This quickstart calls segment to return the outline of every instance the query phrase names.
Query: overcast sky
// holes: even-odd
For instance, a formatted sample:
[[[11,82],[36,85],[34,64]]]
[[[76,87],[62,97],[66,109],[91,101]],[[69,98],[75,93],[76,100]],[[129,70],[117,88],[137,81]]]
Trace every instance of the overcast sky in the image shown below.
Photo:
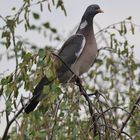
[[[44,9],[43,13],[41,13],[42,17],[41,19],[43,23],[43,21],[50,20],[53,26],[56,27],[61,34],[65,33],[68,34],[80,21],[81,17],[87,6],[91,4],[98,4],[104,12],[104,14],[100,14],[96,16],[95,21],[103,28],[109,25],[120,21],[130,16],[134,17],[133,18],[133,22],[140,25],[140,0],[64,0],[65,6],[67,10],[67,16],[65,16],[61,10],[55,10],[54,8],[50,14],[47,10],[48,9]],[[13,14],[11,13],[11,9],[14,5],[18,9],[22,4],[21,0],[0,0],[0,15],[5,16],[8,14]],[[135,34],[133,38],[131,38],[135,45],[135,52],[136,58],[140,60],[140,53],[139,49],[140,45],[140,34],[138,29],[138,33]],[[26,37],[29,37],[32,42],[36,42],[41,46],[46,43],[44,42],[46,41],[42,41],[38,36],[24,33],[23,29],[20,30],[18,30],[18,34],[20,34]],[[0,73],[7,69],[12,70],[14,70],[14,62],[10,61],[11,62],[7,62],[5,58],[4,60],[0,61],[1,64]],[[39,10],[38,6],[34,7],[34,11],[38,11]],[[4,50],[1,45],[0,48],[0,53]],[[0,101],[0,104],[5,103]],[[1,25],[1,19],[0,21],[0,27]],[[3,132],[1,131],[0,131],[1,134]]]
[[[109,25],[120,21],[126,18],[127,17],[132,16],[133,20],[136,24],[140,24],[140,7],[139,9],[140,4],[140,0],[64,0],[65,6],[67,10],[67,16],[64,15],[64,14],[60,9],[56,10],[52,7],[52,12],[50,14],[45,6],[44,10],[41,14],[41,22],[48,20],[50,20],[52,25],[57,28],[60,33],[60,34],[64,34],[64,39],[68,34],[80,21],[81,17],[87,6],[88,6],[92,4],[98,4],[104,12],[104,14],[99,14],[95,17],[95,21],[103,28]],[[22,5],[22,1],[20,0],[1,0],[0,5],[0,14],[4,17],[9,14],[9,15],[14,14],[11,12],[12,6],[17,7],[18,10],[21,5]],[[44,39],[43,41],[42,38],[36,34],[26,33],[23,28],[19,28],[17,32],[17,34],[29,39],[32,43],[36,43],[40,46],[45,46],[44,44],[46,43]],[[131,41],[135,44],[135,52],[136,58],[140,60],[139,50],[140,38],[139,40],[140,33],[136,33],[132,39],[131,37]],[[7,62],[6,59],[2,59],[4,60],[0,62],[3,66],[0,70],[0,73],[8,69],[11,71],[15,70],[14,69],[14,62]],[[39,11],[39,6],[33,6],[33,10],[35,11]],[[0,45],[0,52],[5,51]]]
[[[59,33],[63,35],[64,33],[64,39],[68,34],[80,21],[81,17],[87,6],[91,5],[92,4],[98,4],[104,12],[104,14],[99,14],[95,17],[95,21],[103,28],[109,25],[120,21],[130,16],[134,17],[133,18],[133,22],[137,24],[140,24],[140,7],[139,9],[140,4],[140,0],[64,0],[64,3],[67,10],[67,16],[65,16],[63,12],[60,9],[56,10],[53,7],[51,13],[48,12],[47,7],[43,7],[45,8],[41,14],[41,22],[48,20],[51,21],[52,26],[56,27],[58,29]],[[0,14],[4,17],[9,14],[9,15],[14,14],[11,12],[12,6],[17,7],[18,10],[22,4],[22,0],[1,0],[0,5]],[[24,32],[24,28],[23,27],[18,29],[17,34],[29,39],[32,43],[35,43],[39,45],[37,46],[45,46],[46,41],[36,34],[28,33]],[[140,60],[139,50],[140,38],[139,40],[140,33],[136,33],[132,39],[131,37],[131,41],[135,44],[135,52],[136,58]],[[3,61],[5,65],[0,69],[0,73],[8,69],[14,70],[13,63],[15,62],[7,62],[4,58],[2,62],[0,62],[3,66]],[[33,11],[39,11],[39,6],[33,6]],[[0,52],[4,51],[4,50],[0,45]]]

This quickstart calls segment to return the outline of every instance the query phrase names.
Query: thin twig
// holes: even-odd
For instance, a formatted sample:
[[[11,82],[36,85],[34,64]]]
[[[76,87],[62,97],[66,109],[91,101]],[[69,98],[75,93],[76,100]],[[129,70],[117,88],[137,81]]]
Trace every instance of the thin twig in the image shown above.
[[[98,31],[95,35],[95,36],[104,31],[108,29],[111,29],[114,27],[114,26],[119,25],[120,25],[120,23],[133,24],[135,26],[140,27],[140,25],[134,23],[130,21],[126,21],[126,19],[123,20],[112,24],[111,24],[108,26]],[[111,27],[112,27],[112,28],[111,28]]]
[[[98,120],[101,116],[109,111],[113,110],[114,109],[120,109],[124,111],[128,114],[130,114],[127,110],[121,107],[117,106],[112,106],[114,107],[111,107],[107,109],[98,116],[97,119]]]
[[[138,104],[139,104],[140,100],[140,95],[139,97],[136,101],[131,110],[126,119],[122,124],[119,135],[118,134],[118,138],[120,135],[123,131],[123,130],[132,116],[132,115],[136,109]]]
[[[107,109],[100,114],[99,115],[98,117],[97,115],[96,121],[98,121],[100,118],[101,117],[106,113],[109,111],[113,110],[114,109],[120,109],[124,111],[128,114],[130,114],[128,111],[121,107],[117,106],[112,106],[114,107],[111,107]],[[93,124],[97,122],[95,122],[90,126],[89,132],[93,129],[94,125]]]
[[[9,122],[8,124],[7,122],[7,125],[5,129],[4,133],[2,137],[2,140],[6,140],[7,135],[10,127],[11,125],[22,112],[24,108],[23,106],[17,113]]]
[[[26,4],[26,2],[24,2],[20,9],[18,11],[15,15],[15,22],[17,20],[24,9]]]
[[[109,44],[106,38],[105,37],[104,33],[103,32],[99,32],[102,34],[100,35],[104,41],[107,47],[108,45],[109,47]],[[102,30],[100,26],[97,22],[94,22],[97,27],[99,31]],[[94,35],[97,36],[97,34]]]
[[[123,131],[122,130],[122,134],[124,134],[128,137],[129,137],[130,140],[134,140],[129,134]]]
[[[53,139],[55,126],[57,122],[57,116],[60,105],[63,99],[63,96],[59,101],[56,107],[56,108],[54,116],[55,120],[54,118],[54,123],[52,129],[51,135],[49,139],[50,140],[52,140]]]
[[[133,140],[133,138],[127,133],[123,131],[122,130],[122,134],[127,135],[125,136],[129,137],[130,140]],[[106,127],[107,127],[117,133],[118,133],[118,130],[117,130],[112,127],[108,125],[107,124]],[[104,126],[106,125],[104,125],[103,124],[99,126],[102,126],[100,127]],[[115,136],[114,139],[116,140]]]
[[[15,76],[15,83],[17,78],[18,64],[18,60],[17,47],[15,39],[15,35],[13,31],[12,34],[13,41],[14,49],[16,63]]]
[[[95,94],[99,104],[99,107],[101,111],[105,125],[105,133],[107,133],[107,122],[104,114],[103,111],[102,103],[99,98],[100,94],[97,90],[96,94]],[[105,134],[106,138],[104,139],[107,139],[107,134],[106,136]]]
[[[5,114],[6,112],[6,121],[8,125],[9,122],[9,117],[7,109],[6,108]]]

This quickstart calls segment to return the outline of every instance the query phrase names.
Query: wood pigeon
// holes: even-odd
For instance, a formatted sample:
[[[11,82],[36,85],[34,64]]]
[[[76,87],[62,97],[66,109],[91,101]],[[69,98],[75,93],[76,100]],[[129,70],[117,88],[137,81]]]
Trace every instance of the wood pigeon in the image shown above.
[[[71,79],[74,73],[75,75],[79,76],[88,71],[95,59],[97,52],[97,46],[94,34],[93,27],[93,19],[96,14],[101,13],[103,12],[98,5],[95,4],[93,5],[88,6],[83,16],[82,17],[79,27],[75,35],[72,35],[63,45],[58,54],[59,57],[64,61],[66,65],[61,63],[59,66],[60,60],[58,57],[55,59],[55,63],[58,64],[55,68],[56,68],[56,73],[58,78],[61,83],[64,83]],[[46,85],[50,84],[50,81],[46,78],[48,77],[44,76],[36,87],[33,93],[33,96],[25,106],[25,112],[28,113],[34,110],[40,100],[40,96],[42,95],[43,87]],[[73,72],[73,73],[69,70],[68,68],[69,67],[70,68]],[[67,67],[65,65],[69,66]]]

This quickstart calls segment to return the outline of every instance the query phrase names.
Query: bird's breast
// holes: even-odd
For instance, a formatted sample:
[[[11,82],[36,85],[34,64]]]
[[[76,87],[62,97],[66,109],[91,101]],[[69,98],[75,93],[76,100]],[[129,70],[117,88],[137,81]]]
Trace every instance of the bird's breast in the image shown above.
[[[88,71],[91,66],[93,63],[95,59],[97,52],[97,47],[96,42],[93,38],[93,40],[87,41],[86,45],[82,53],[76,62],[72,67],[72,69],[75,73],[75,74],[79,76]]]

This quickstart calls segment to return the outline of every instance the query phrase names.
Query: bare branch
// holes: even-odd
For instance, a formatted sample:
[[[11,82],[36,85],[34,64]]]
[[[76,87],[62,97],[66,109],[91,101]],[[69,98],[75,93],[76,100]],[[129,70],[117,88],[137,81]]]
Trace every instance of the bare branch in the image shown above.
[[[129,114],[126,119],[122,124],[121,129],[120,127],[120,132],[118,136],[120,136],[120,135],[123,131],[123,130],[127,124],[135,110],[136,110],[138,103],[139,105],[140,100],[140,96],[139,96],[132,108]]]
[[[76,79],[77,77],[76,82],[79,87],[79,89],[82,94],[88,103],[89,111],[91,116],[92,122],[92,123],[94,127],[93,131],[94,137],[97,136],[98,132],[97,125],[96,120],[97,122],[96,118],[96,114],[95,114],[93,109],[93,105],[87,93],[86,92],[86,91],[82,85],[80,80],[77,76]]]
[[[15,75],[15,80],[16,82],[18,68],[18,60],[17,47],[15,39],[15,35],[13,31],[12,33],[12,36],[14,48],[15,58],[16,62]]]
[[[57,116],[60,105],[63,99],[63,97],[62,97],[57,104],[54,115],[55,120],[54,118],[54,123],[52,128],[51,135],[49,139],[49,140],[53,140],[54,132],[55,126],[57,122]]]
[[[23,106],[17,113],[18,114],[14,114],[16,115],[10,120],[9,119],[9,123],[7,123],[7,125],[5,129],[4,133],[2,137],[2,140],[6,140],[7,135],[10,127],[11,125],[17,118],[22,112],[24,108]]]

